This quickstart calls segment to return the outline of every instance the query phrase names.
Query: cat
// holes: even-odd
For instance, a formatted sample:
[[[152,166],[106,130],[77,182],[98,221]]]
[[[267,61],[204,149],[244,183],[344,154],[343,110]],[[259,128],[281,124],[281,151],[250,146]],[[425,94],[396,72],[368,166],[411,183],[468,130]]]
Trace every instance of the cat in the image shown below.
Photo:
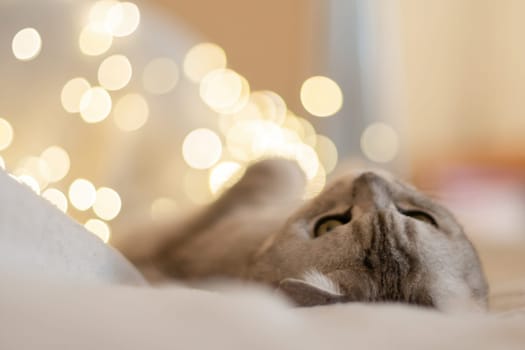
[[[305,202],[301,200],[305,182],[303,173],[295,162],[282,159],[268,159],[256,163],[247,169],[243,177],[217,200],[187,222],[169,228],[151,251],[144,256],[126,255],[145,271],[154,271],[162,276],[188,280],[197,280],[213,277],[225,277],[260,282],[277,288],[299,306],[311,306],[347,302],[400,302],[446,310],[457,309],[482,310],[487,307],[488,286],[477,253],[453,215],[449,211],[409,185],[387,174],[369,171],[345,175],[327,186],[318,196]]]

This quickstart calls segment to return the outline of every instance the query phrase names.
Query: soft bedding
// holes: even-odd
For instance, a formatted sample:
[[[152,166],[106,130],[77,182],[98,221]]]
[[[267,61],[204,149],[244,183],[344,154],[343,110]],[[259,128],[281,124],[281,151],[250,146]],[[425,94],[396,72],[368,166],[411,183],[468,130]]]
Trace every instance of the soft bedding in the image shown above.
[[[294,308],[272,291],[251,286],[223,287],[209,291],[177,286],[150,288],[138,273],[120,254],[104,244],[81,227],[26,188],[0,172],[0,302],[0,349],[189,349],[202,348],[225,349],[340,349],[356,348],[379,349],[389,348],[418,349],[525,349],[525,328],[524,293],[525,279],[516,274],[493,287],[494,312],[490,314],[445,314],[432,310],[399,305],[342,304],[309,308]]]
[[[387,349],[523,349],[525,344],[525,316],[517,313],[501,315],[466,314],[446,315],[435,311],[397,305],[379,305],[345,304],[307,308],[292,308],[275,295],[256,289],[214,292],[181,288],[169,288],[155,289],[143,287],[108,286],[87,286],[25,282],[9,280],[0,293],[0,349],[7,349],[190,349]]]

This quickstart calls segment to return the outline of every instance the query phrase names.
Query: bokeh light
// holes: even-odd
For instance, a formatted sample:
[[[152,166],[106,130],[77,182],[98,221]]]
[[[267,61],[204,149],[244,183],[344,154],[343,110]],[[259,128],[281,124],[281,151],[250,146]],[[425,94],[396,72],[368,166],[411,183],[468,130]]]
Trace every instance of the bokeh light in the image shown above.
[[[226,188],[230,187],[239,180],[243,173],[243,167],[239,163],[230,161],[226,161],[218,164],[211,169],[209,177],[209,187],[212,194],[217,194],[221,192]]]
[[[19,177],[23,175],[29,176],[36,181],[40,189],[44,189],[49,183],[50,173],[50,169],[48,164],[42,159],[38,157],[30,156],[22,158],[17,164],[17,168],[13,171],[13,174]]]
[[[113,55],[106,58],[100,65],[98,71],[98,81],[102,87],[108,90],[117,90],[121,89],[127,85],[131,79],[132,75],[132,67],[128,58],[123,55]]]
[[[275,123],[267,121],[258,121],[255,122],[257,130],[252,139],[251,146],[252,157],[254,160],[262,157],[279,155],[279,150],[287,144],[282,129]]]
[[[189,50],[184,59],[183,68],[185,74],[188,79],[196,83],[200,82],[206,74],[216,69],[226,68],[227,60],[224,50],[219,46],[215,44],[205,42],[207,43],[201,43],[194,46]]]
[[[328,174],[333,171],[337,164],[338,158],[338,153],[337,148],[333,141],[327,137],[323,135],[317,135],[315,149],[326,173]]]
[[[128,2],[120,2],[113,6],[109,9],[107,17],[109,20],[109,29],[113,36],[118,37],[122,37],[127,36],[133,33],[138,27],[140,23],[140,11],[138,7],[134,3]]]
[[[14,133],[13,129],[11,125],[7,120],[0,118],[0,150],[4,150],[8,148],[11,144],[13,140],[14,134]]]
[[[106,244],[109,240],[111,232],[109,226],[104,222],[100,220],[96,219],[90,219],[85,223],[84,227],[89,231],[98,237]]]
[[[108,51],[112,45],[113,39],[112,35],[105,29],[103,24],[94,23],[90,23],[84,27],[80,34],[79,39],[79,47],[82,53],[89,56],[97,56],[102,54]]]
[[[16,165],[21,158],[25,161],[12,174],[20,181],[29,185],[61,210],[84,222],[91,217],[85,225],[108,241],[110,233],[108,222],[117,218],[117,228],[126,221],[120,195],[135,199],[134,189],[129,197],[124,187],[119,187],[119,193],[107,187],[97,189],[90,181],[76,177],[85,177],[98,183],[104,173],[97,174],[98,164],[82,164],[95,158],[88,154],[76,165],[70,162],[81,152],[89,152],[74,140],[73,128],[85,129],[89,136],[104,136],[103,144],[96,144],[91,152],[103,152],[118,143],[116,153],[143,137],[150,139],[149,129],[155,127],[151,113],[163,113],[171,108],[153,109],[154,104],[167,100],[182,111],[181,118],[196,117],[190,124],[178,123],[188,133],[179,147],[186,165],[174,164],[171,168],[181,179],[172,190],[165,191],[160,180],[149,193],[156,193],[160,198],[149,197],[152,220],[173,217],[187,202],[182,192],[195,204],[208,203],[238,180],[250,163],[266,157],[281,156],[297,160],[308,177],[307,197],[313,196],[323,188],[327,173],[333,170],[337,162],[337,150],[330,139],[317,133],[311,122],[290,112],[283,98],[273,91],[250,91],[248,80],[228,67],[224,49],[214,43],[199,43],[188,50],[183,60],[177,54],[180,50],[165,50],[154,40],[155,29],[144,31],[136,38],[116,39],[136,32],[142,19],[139,9],[134,3],[112,0],[94,1],[88,3],[89,13],[84,23],[76,23],[82,16],[83,4],[75,16],[72,29],[74,37],[71,43],[79,61],[60,68],[66,73],[57,81],[62,108],[69,113],[78,113],[86,123],[99,123],[112,114],[113,122],[96,126],[88,126],[77,120],[68,119],[64,125],[57,125],[56,136],[63,136],[63,145],[44,144],[43,151],[35,157],[28,156],[18,143],[27,138],[17,129],[17,142],[12,146],[13,130],[7,121],[0,119],[0,150],[12,147],[6,154],[10,171],[12,158]],[[325,77],[318,77],[316,90],[308,92],[308,80],[303,86],[305,97],[309,93],[320,97],[310,109],[305,102],[305,108],[315,115],[331,115],[342,107],[342,94],[336,83]],[[23,61],[39,56],[42,46],[40,34],[31,27],[16,34],[12,42],[14,56]],[[48,32],[42,28],[44,51],[61,49],[54,44],[48,48]],[[332,82],[340,96],[337,103],[337,95],[321,84],[324,78]],[[198,93],[204,103],[216,113],[203,109],[203,104],[193,99],[197,86],[189,83],[198,83]],[[118,133],[113,123],[122,131],[136,131],[143,127],[151,117],[150,124],[139,133],[124,135]],[[84,70],[88,75],[72,74],[74,67]],[[166,94],[171,92],[175,94],[161,98],[149,94]],[[210,129],[195,129],[202,123],[208,124]],[[54,89],[55,103],[58,108],[58,90]],[[90,209],[94,211],[89,215],[77,212]],[[218,121],[221,132],[212,130]],[[75,177],[71,176],[74,166],[78,167]],[[0,167],[5,167],[4,160],[0,156]],[[102,159],[103,168],[107,170],[106,160]],[[7,38],[8,46],[15,31]],[[181,91],[173,91],[179,83]],[[183,74],[189,81],[180,81]],[[177,157],[171,161],[181,162]]]
[[[303,135],[304,133],[303,127],[301,121],[300,123],[299,118],[290,111],[287,111],[286,117],[282,126],[289,129],[294,131],[299,135]]]
[[[314,116],[323,117],[331,116],[336,113],[341,109],[343,102],[343,95],[340,88],[337,83],[328,77],[320,76],[309,77],[302,85],[300,92],[300,99],[305,109]]]
[[[281,127],[272,121],[255,119],[236,121],[226,132],[226,146],[229,154],[236,160],[244,162],[250,162],[262,158],[275,156],[280,157],[296,158],[296,150],[310,146],[304,145],[299,137],[294,131]],[[299,148],[294,147],[295,144],[302,144]]]
[[[200,86],[200,95],[203,101],[213,110],[219,113],[234,113],[239,111],[245,106],[248,101],[250,93],[249,85],[245,78],[234,71],[229,69],[216,69],[207,74],[202,80]]]
[[[70,158],[67,152],[62,148],[58,146],[51,146],[43,151],[40,158],[47,164],[49,171],[49,175],[48,180],[51,182],[55,182],[59,181],[65,177],[68,173],[70,168]]]
[[[219,128],[221,132],[225,135],[227,135],[230,129],[239,123],[250,121],[259,120],[263,120],[264,118],[262,112],[257,104],[252,100],[253,92],[249,98],[246,104],[238,111],[234,113],[225,114],[221,114],[219,118]]]
[[[33,177],[29,175],[21,175],[16,177],[16,178],[20,183],[25,185],[29,187],[31,190],[38,194],[40,194],[41,189],[39,185],[37,180]]]
[[[100,187],[96,192],[96,199],[93,205],[93,209],[96,215],[102,219],[109,221],[114,219],[120,212],[122,203],[119,194],[114,190],[110,188],[106,187]]]
[[[262,118],[276,123],[280,125],[283,124],[287,114],[287,108],[286,104],[282,98],[276,93],[272,91],[263,90],[265,91],[256,91],[251,93],[250,98],[250,102],[256,105],[261,114]]]
[[[317,154],[316,153],[313,148],[308,145],[301,143],[296,143],[294,144],[288,144],[282,148],[281,152],[281,156],[291,159],[296,160],[299,165],[302,169],[306,175],[307,179],[310,180],[314,178],[318,171],[319,166],[320,166]]]
[[[80,110],[80,102],[82,97],[91,87],[89,83],[86,79],[79,77],[70,80],[65,84],[61,92],[61,102],[63,107],[67,112],[72,113],[78,113]]]
[[[368,126],[363,133],[360,140],[361,148],[366,157],[375,162],[384,163],[391,161],[396,157],[399,147],[399,140],[397,134],[393,128],[386,124],[377,122],[379,123],[374,123]]]
[[[89,12],[89,22],[104,26],[104,29],[111,33],[112,28],[120,23],[122,17],[122,13],[114,13],[111,17],[109,12],[112,7],[119,3],[115,0],[101,0],[95,2],[92,6]]]
[[[114,121],[118,128],[124,131],[133,131],[142,127],[148,119],[149,111],[148,105],[145,99],[139,94],[131,93],[133,94],[128,94],[119,99],[116,104],[113,113]]]
[[[68,204],[66,196],[59,190],[54,188],[48,188],[42,193],[42,197],[49,201],[50,202],[63,212],[67,212]]]
[[[313,178],[308,181],[306,185],[304,194],[302,199],[309,199],[314,197],[318,195],[322,191],[325,186],[326,182],[326,173],[324,168],[321,164],[318,168],[317,172]]]
[[[42,41],[40,35],[36,29],[32,28],[24,28],[15,34],[12,41],[12,50],[15,57],[20,60],[25,61],[32,60],[40,53],[42,45]]]
[[[81,211],[84,211],[88,209],[95,203],[96,197],[96,190],[93,184],[89,181],[85,179],[77,179],[72,182],[69,188],[68,196],[71,203],[75,208]]]
[[[265,127],[267,122],[259,120],[241,120],[233,125],[228,131],[226,137],[226,145],[229,153],[237,160],[247,162],[251,161],[262,155],[266,149],[263,147],[268,145],[264,141],[277,142],[281,140],[274,138],[268,138],[265,132],[268,128]]]
[[[142,78],[145,90],[153,94],[165,94],[172,90],[176,85],[179,79],[179,70],[176,62],[169,58],[162,57],[154,59],[148,63],[144,69]]]
[[[316,131],[312,124],[307,120],[305,118],[297,117],[297,121],[301,125],[299,129],[301,132],[301,139],[307,144],[313,147],[315,146],[317,136]]]
[[[176,214],[178,210],[178,206],[176,201],[170,198],[165,197],[161,197],[154,200],[151,205],[151,209],[150,213],[153,220],[158,221],[162,221],[172,219]]]
[[[112,101],[110,96],[108,92],[104,89],[100,87],[93,87],[86,91],[83,95],[80,102],[80,113],[83,120],[88,123],[95,123],[99,122],[103,120],[108,116],[111,111],[112,105]]]
[[[202,128],[191,131],[184,139],[182,148],[183,158],[190,167],[197,169],[207,169],[211,167],[220,159],[222,152],[222,144],[220,139],[216,133],[211,130]]]

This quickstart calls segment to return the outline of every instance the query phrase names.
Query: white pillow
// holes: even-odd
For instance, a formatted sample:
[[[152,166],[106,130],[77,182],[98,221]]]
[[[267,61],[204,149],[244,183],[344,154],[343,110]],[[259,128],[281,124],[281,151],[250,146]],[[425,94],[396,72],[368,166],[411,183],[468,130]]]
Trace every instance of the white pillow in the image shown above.
[[[145,282],[140,273],[117,251],[106,245],[98,238],[86,230],[47,201],[37,195],[25,185],[19,183],[0,169],[0,271],[5,274],[60,281],[108,283],[121,283],[139,285],[144,285]]]

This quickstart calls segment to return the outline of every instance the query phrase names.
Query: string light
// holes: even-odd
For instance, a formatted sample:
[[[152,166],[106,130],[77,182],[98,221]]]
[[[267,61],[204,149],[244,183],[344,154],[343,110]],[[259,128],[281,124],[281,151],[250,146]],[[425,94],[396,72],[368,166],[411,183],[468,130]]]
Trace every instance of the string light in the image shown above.
[[[106,30],[103,24],[95,23],[92,22],[85,26],[82,30],[79,37],[79,47],[82,53],[89,56],[97,56],[102,54],[108,51],[112,45],[113,39],[112,35]]]
[[[109,10],[119,2],[115,0],[102,0],[100,1],[96,1],[92,6],[89,12],[89,22],[96,24],[104,28],[107,32],[111,33],[112,29],[119,24],[122,19],[122,13],[116,13],[116,11],[110,16]]]
[[[48,185],[50,176],[50,170],[49,165],[42,159],[34,156],[30,156],[24,158],[18,162],[17,166],[13,174],[19,177],[23,175],[29,176],[36,181],[40,189],[44,189]]]
[[[293,115],[290,111],[288,111],[286,117],[282,126],[286,129],[290,130],[297,134],[300,138],[304,138],[305,136],[305,130],[302,123],[297,116]]]
[[[134,3],[128,2],[120,2],[110,8],[108,12],[108,17],[111,19],[121,19],[119,20],[113,20],[111,25],[110,30],[113,36],[118,37],[122,37],[127,36],[131,34],[138,28],[140,21],[140,12],[138,7]]]
[[[72,113],[76,113],[80,112],[80,102],[82,97],[91,87],[89,83],[86,79],[79,77],[70,80],[65,84],[61,92],[61,102],[63,107],[67,112]]]
[[[191,131],[184,139],[182,148],[183,158],[190,167],[197,169],[207,169],[211,167],[220,159],[222,152],[222,144],[217,134],[211,130],[202,128]]]
[[[264,121],[258,121],[252,122],[255,129],[251,129],[256,132],[252,135],[251,146],[250,152],[251,151],[253,160],[266,156],[270,156],[278,154],[278,150],[285,145],[285,140],[281,128],[276,124],[272,122],[263,120]]]
[[[207,74],[202,80],[200,86],[200,95],[203,101],[213,110],[217,112],[226,114],[240,111],[248,101],[250,93],[250,89],[247,80],[234,71],[229,69],[216,69]]]
[[[63,212],[66,213],[67,211],[68,204],[66,196],[59,190],[54,188],[48,188],[42,193],[42,197],[49,201],[50,202]]]
[[[212,194],[217,194],[221,192],[226,187],[231,187],[234,183],[238,181],[242,175],[244,171],[243,167],[238,163],[229,161],[225,161],[218,164],[210,170],[209,181],[209,187]]]
[[[132,75],[132,67],[127,57],[123,55],[112,55],[104,60],[99,67],[98,72],[98,80],[101,86],[108,90],[118,90],[123,88],[130,82]]]
[[[300,131],[301,130],[302,132],[301,139],[307,144],[313,147],[315,146],[317,136],[316,131],[312,124],[307,120],[304,118],[298,117],[297,120],[301,125]]]
[[[179,70],[176,62],[169,58],[161,57],[162,58],[157,58],[149,62],[146,66],[143,73],[143,83],[145,90],[153,94],[165,94],[172,90],[176,85],[179,79]]]
[[[104,243],[108,243],[111,233],[109,226],[104,222],[100,220],[96,219],[90,219],[85,223],[84,227],[89,231],[101,239]]]
[[[14,133],[13,129],[11,125],[7,120],[0,118],[0,151],[3,150],[7,149],[11,144],[13,140],[14,134]]]
[[[281,128],[282,135],[285,143],[298,143],[302,142],[302,141],[298,134],[293,130],[286,128]]]
[[[205,42],[207,43],[200,43],[194,46],[189,50],[184,59],[183,68],[186,77],[193,82],[198,83],[204,78],[204,76],[213,70],[226,68],[227,60],[224,50],[219,46],[215,44]]]
[[[147,121],[149,113],[149,108],[145,99],[139,94],[127,94],[120,99],[115,106],[114,111],[114,120],[117,127],[124,131],[133,131],[142,127]]]
[[[255,159],[254,150],[252,146],[256,139],[264,137],[265,136],[259,137],[262,128],[259,127],[262,126],[263,122],[259,120],[241,120],[233,125],[228,131],[226,137],[226,146],[230,154],[237,160],[247,162]]]
[[[252,92],[250,98],[250,102],[256,105],[261,114],[261,117],[265,119],[276,123],[280,125],[283,124],[286,117],[287,111],[286,103],[284,101],[279,95],[274,92],[264,90],[266,91],[258,91]]]
[[[385,163],[391,161],[396,157],[399,147],[399,142],[397,134],[393,128],[386,124],[377,122],[370,125],[366,128],[361,137],[361,148],[363,152],[370,160],[381,163]]]
[[[96,215],[102,219],[108,221],[112,220],[120,213],[121,207],[121,200],[119,194],[114,190],[110,188],[106,187],[102,187],[97,190],[96,195],[96,199],[93,205],[93,209]]]
[[[190,168],[183,178],[183,189],[189,199],[196,204],[208,203],[239,179],[245,171],[245,164],[264,157],[279,156],[295,159],[307,175],[308,181],[305,198],[315,196],[325,186],[326,176],[337,165],[337,149],[330,139],[317,133],[311,123],[289,111],[284,100],[273,91],[251,91],[248,81],[236,72],[227,68],[226,54],[220,46],[212,43],[198,43],[185,54],[181,69],[190,82],[199,83],[199,94],[205,104],[220,115],[219,126],[225,140],[225,151],[220,137],[211,129],[195,129],[184,138],[182,145],[183,159]],[[62,87],[60,99],[63,109],[70,113],[78,113],[86,123],[102,122],[111,112],[116,126],[125,132],[143,128],[149,117],[148,101],[139,93],[124,93],[114,104],[108,91],[116,91],[128,86],[134,73],[129,58],[123,55],[111,55],[99,64],[97,75],[99,86],[92,86],[85,78],[77,77],[70,80]],[[88,20],[78,36],[78,45],[82,53],[89,56],[97,56],[107,53],[116,38],[130,35],[138,29],[141,13],[134,3],[109,0],[96,1],[91,8]],[[17,180],[29,186],[37,193],[45,189],[41,195],[63,211],[68,212],[67,196],[56,188],[46,188],[49,183],[61,181],[70,171],[70,157],[62,147],[55,145],[44,150],[39,157],[28,157],[15,172]],[[111,188],[103,187],[96,190],[92,183],[84,179],[77,179],[71,183],[67,195],[72,206],[82,212],[91,208],[100,219],[89,219],[84,226],[107,243],[111,233],[107,221],[115,219],[122,210],[122,202],[119,194]],[[343,97],[339,86],[330,78],[317,76],[306,80],[301,88],[301,101],[308,112],[321,117],[335,114],[342,107]],[[143,88],[150,94],[166,94],[176,87],[180,79],[179,66],[171,57],[159,57],[148,62],[142,73]],[[40,34],[34,28],[25,28],[14,36],[12,46],[15,57],[21,60],[31,60],[39,55],[42,45]],[[173,198],[160,197],[151,202],[151,216],[154,221],[174,216],[179,206]],[[6,120],[0,118],[0,150],[10,147],[13,140],[13,129]],[[5,168],[4,160],[0,156],[0,167]]]
[[[310,180],[314,178],[318,171],[319,165],[319,161],[316,152],[309,146],[305,144],[301,143],[296,143],[294,144],[288,144],[283,147],[280,151],[282,156],[291,159],[296,160],[299,165],[305,173],[308,179]]]
[[[336,113],[341,109],[343,101],[343,95],[340,88],[336,82],[327,77],[321,76],[315,76],[310,78],[309,78],[302,84],[300,92],[300,99],[305,109],[314,116],[323,117],[327,117]]]
[[[58,146],[50,146],[42,152],[40,158],[47,164],[49,171],[48,180],[51,182],[57,182],[64,178],[68,174],[70,167],[70,158],[67,152],[62,148]]]
[[[108,116],[111,111],[112,105],[111,97],[107,91],[100,87],[94,87],[87,90],[82,96],[80,103],[80,113],[83,120],[88,123],[95,123],[99,122],[103,120]]]
[[[325,170],[321,164],[318,168],[317,172],[314,177],[307,182],[305,190],[303,197],[305,199],[309,199],[314,197],[318,195],[322,191],[325,186],[326,182],[326,174]]]
[[[69,188],[68,196],[71,203],[75,208],[81,211],[84,211],[88,209],[95,203],[96,197],[96,192],[95,188],[91,182],[85,179],[77,179],[72,182]]]
[[[15,57],[20,60],[25,61],[31,60],[35,58],[41,51],[42,41],[39,33],[36,29],[32,28],[24,28],[15,34],[12,41],[12,50]]]
[[[334,169],[337,164],[338,159],[338,155],[337,148],[333,141],[327,137],[323,135],[317,135],[315,149],[324,168],[324,169],[328,175]]]

